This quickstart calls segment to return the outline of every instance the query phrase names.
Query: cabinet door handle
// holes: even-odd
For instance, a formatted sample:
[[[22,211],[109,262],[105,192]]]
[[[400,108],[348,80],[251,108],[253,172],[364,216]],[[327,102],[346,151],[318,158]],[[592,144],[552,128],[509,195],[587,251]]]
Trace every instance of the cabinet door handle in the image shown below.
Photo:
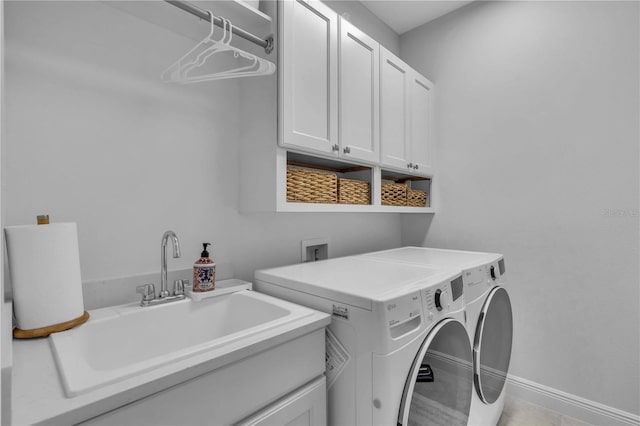
[[[332,147],[332,151],[335,152],[337,152],[339,150],[339,146],[338,144],[334,144]]]
[[[343,150],[344,153],[346,154],[350,154],[350,147],[348,146],[346,146]]]

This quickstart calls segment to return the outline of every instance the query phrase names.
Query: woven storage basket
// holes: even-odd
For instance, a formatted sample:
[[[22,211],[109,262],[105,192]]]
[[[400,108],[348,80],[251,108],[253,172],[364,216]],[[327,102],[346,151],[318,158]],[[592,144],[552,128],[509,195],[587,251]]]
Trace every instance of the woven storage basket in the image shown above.
[[[370,184],[367,182],[357,180],[338,178],[338,203],[343,204],[370,204]]]
[[[382,205],[401,206],[406,206],[407,202],[407,187],[405,184],[387,183],[382,183]]]
[[[426,207],[427,203],[427,195],[426,191],[407,189],[407,206],[422,207]]]
[[[287,168],[287,202],[318,203],[337,203],[337,176],[332,173],[291,168]]]

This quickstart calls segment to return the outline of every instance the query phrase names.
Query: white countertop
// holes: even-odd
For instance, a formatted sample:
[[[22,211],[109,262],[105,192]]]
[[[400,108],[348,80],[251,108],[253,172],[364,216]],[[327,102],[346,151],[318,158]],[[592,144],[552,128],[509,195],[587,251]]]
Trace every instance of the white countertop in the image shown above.
[[[68,425],[78,423],[142,398],[177,384],[212,371],[223,366],[329,325],[330,317],[326,314],[314,311],[314,314],[291,323],[281,325],[264,333],[262,340],[242,339],[210,352],[187,358],[120,382],[112,384],[72,398],[67,398],[60,380],[56,364],[47,338],[13,340],[12,398],[12,425],[41,424],[60,424]]]

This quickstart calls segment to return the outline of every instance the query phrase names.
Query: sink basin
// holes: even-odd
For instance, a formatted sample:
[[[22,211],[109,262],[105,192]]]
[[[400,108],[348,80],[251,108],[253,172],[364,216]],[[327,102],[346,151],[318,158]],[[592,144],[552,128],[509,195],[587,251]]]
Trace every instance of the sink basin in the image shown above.
[[[312,310],[255,292],[244,290],[197,302],[188,299],[150,307],[140,307],[137,303],[91,311],[89,322],[67,331],[50,335],[49,340],[67,397],[72,397],[106,385],[129,379],[194,356],[209,353],[214,357],[218,356],[231,346],[247,345],[258,342],[268,336],[270,330],[314,313]]]

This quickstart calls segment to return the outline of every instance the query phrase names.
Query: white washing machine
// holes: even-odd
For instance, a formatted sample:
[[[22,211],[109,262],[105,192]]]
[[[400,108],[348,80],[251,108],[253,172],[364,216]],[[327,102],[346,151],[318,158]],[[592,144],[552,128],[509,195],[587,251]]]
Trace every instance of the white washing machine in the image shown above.
[[[328,422],[332,425],[467,425],[473,391],[472,348],[464,323],[463,284],[460,270],[446,270],[384,261],[354,256],[256,271],[254,289],[331,314],[332,321],[327,331],[327,344]]]
[[[460,268],[463,274],[465,304],[467,316],[467,328],[473,347],[474,392],[469,421],[469,425],[496,425],[503,411],[505,396],[505,387],[512,347],[513,325],[511,303],[505,287],[505,266],[503,256],[499,254],[415,247],[405,247],[367,254],[362,257],[380,259],[415,265],[423,265],[436,268]]]

